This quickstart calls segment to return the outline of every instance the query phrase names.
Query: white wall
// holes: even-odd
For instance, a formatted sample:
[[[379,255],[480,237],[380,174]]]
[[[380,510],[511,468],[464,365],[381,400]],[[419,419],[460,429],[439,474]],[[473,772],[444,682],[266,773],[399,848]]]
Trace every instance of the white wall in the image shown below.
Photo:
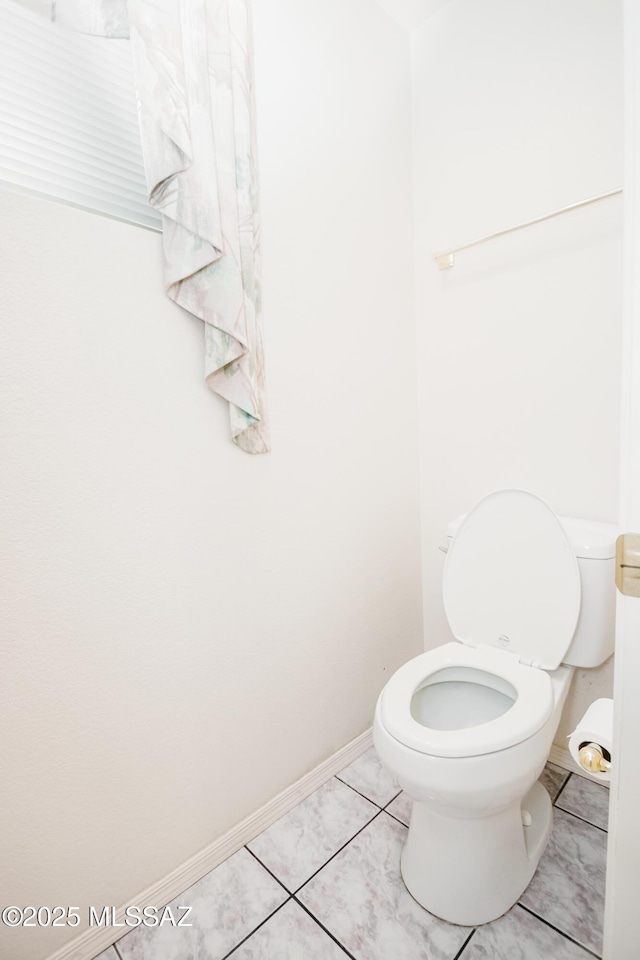
[[[504,0],[452,0],[414,32],[412,36],[417,305],[421,434],[424,618],[427,649],[450,637],[441,602],[442,555],[437,551],[448,521],[494,489],[518,485],[536,491],[559,512],[616,522],[617,512],[621,298],[621,203],[619,197],[459,255],[453,270],[441,273],[431,261],[431,254],[622,185],[622,42],[621,3],[598,0],[545,0],[525,4]],[[578,673],[556,740],[560,746],[584,707],[594,697],[611,694],[611,663],[597,670]]]
[[[0,653],[0,745],[1,901],[22,904],[120,904],[162,877],[369,726],[376,696],[390,673],[421,648],[421,620],[411,223],[410,87],[408,37],[370,0],[268,0],[254,3],[263,223],[263,285],[274,452],[252,459],[229,441],[226,408],[202,383],[202,326],[165,300],[162,290],[159,236],[90,214],[18,195],[0,194],[0,312],[2,316],[3,464],[0,506],[3,602]],[[46,957],[69,935],[64,929],[16,933],[0,925],[0,956],[23,960]]]

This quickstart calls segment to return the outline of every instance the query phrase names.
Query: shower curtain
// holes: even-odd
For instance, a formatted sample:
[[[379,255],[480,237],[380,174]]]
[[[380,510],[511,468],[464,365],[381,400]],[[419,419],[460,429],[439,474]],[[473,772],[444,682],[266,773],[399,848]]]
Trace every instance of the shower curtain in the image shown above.
[[[112,37],[130,36],[136,81],[141,138],[150,203],[162,214],[164,276],[167,296],[205,322],[205,379],[212,390],[228,401],[233,442],[249,453],[263,453],[270,449],[265,406],[264,352],[260,311],[258,193],[252,51],[249,0],[122,0],[56,0],[55,21],[83,32]]]

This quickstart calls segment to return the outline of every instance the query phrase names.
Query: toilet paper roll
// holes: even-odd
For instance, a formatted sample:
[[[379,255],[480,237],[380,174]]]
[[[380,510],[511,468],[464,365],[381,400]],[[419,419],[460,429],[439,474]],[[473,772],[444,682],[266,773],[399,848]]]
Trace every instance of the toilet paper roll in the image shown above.
[[[602,698],[595,701],[588,708],[575,730],[569,737],[569,750],[576,762],[580,765],[579,752],[581,746],[587,743],[596,743],[606,752],[605,757],[610,760],[612,752],[613,726],[613,699]],[[594,778],[604,781],[610,781],[610,772],[590,773]]]

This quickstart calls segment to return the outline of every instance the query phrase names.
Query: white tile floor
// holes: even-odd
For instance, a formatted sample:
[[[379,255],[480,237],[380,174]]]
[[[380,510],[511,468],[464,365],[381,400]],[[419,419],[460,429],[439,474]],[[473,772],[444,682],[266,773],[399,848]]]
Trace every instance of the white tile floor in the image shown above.
[[[553,835],[533,880],[518,904],[501,919],[474,930],[447,924],[422,909],[407,892],[400,878],[399,861],[412,803],[383,770],[371,749],[173,902],[193,907],[191,928],[135,928],[96,960],[274,960],[478,960],[587,960],[601,955],[608,789],[548,764],[541,779],[555,803]]]

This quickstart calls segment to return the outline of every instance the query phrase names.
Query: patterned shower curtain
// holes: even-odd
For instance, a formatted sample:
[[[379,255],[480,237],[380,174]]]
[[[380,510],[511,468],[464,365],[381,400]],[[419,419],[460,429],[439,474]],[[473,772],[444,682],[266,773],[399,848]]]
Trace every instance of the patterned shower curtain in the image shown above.
[[[263,453],[270,449],[265,407],[264,355],[260,309],[258,193],[250,8],[250,0],[127,0],[56,0],[55,21],[83,32],[112,37],[130,36],[136,81],[142,145],[150,202],[162,215],[164,275],[167,294],[176,303],[205,322],[205,378],[211,389],[229,402],[232,437],[236,444],[249,453]]]

